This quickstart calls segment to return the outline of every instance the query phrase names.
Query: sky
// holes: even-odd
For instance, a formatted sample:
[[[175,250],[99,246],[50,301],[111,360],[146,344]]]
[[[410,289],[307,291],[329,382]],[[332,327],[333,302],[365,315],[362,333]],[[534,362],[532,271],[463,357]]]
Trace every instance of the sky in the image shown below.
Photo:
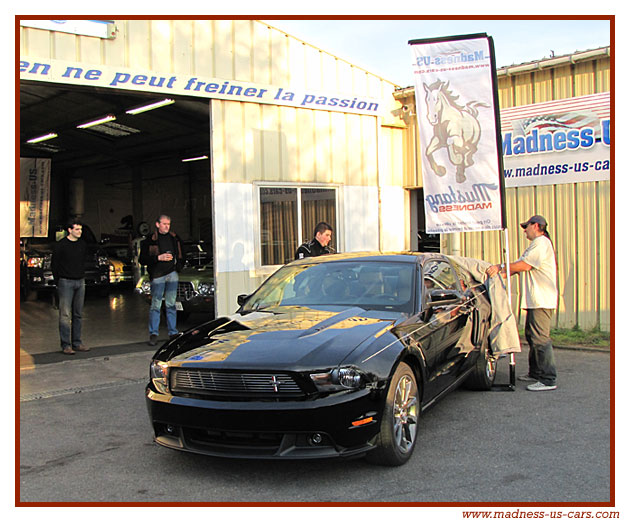
[[[265,19],[267,23],[315,46],[365,69],[403,87],[413,85],[413,78],[408,40],[465,34],[486,33],[494,39],[497,68],[551,57],[552,53],[556,56],[602,47],[610,45],[610,22],[606,20],[544,20],[538,19],[498,20],[299,20]]]

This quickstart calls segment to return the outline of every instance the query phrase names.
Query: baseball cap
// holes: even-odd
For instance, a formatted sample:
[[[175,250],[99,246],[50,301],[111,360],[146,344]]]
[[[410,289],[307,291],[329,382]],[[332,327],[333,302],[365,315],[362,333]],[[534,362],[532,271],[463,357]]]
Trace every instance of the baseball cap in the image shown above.
[[[520,224],[520,225],[524,230],[529,224],[533,223],[537,223],[541,227],[545,227],[547,226],[547,222],[544,217],[543,217],[539,215],[535,215],[531,217],[526,221]]]

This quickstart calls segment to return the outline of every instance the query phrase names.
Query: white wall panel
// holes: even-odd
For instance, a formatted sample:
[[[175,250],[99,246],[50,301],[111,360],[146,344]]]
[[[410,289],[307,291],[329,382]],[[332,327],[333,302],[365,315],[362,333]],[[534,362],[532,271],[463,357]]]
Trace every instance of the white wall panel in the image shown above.
[[[402,233],[407,229],[407,221],[405,213],[405,192],[402,187],[384,186],[381,189],[381,213],[382,217],[381,232],[381,247],[383,251],[400,251],[405,249],[405,242],[406,234]]]
[[[227,183],[214,183],[214,194],[215,252],[219,254],[215,261],[215,269],[219,272],[236,272],[252,270],[255,268],[254,243],[254,218],[253,187],[249,184]]]
[[[345,186],[343,190],[343,210],[345,237],[343,251],[348,252],[374,251],[379,249],[379,236],[378,229],[379,225],[378,214],[378,187],[358,186]]]

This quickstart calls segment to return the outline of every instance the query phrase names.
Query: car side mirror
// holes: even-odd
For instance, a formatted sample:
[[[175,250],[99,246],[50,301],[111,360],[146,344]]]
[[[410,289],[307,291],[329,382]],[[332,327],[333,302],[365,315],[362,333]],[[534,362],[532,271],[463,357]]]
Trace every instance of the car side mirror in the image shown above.
[[[461,296],[456,290],[446,289],[434,289],[430,291],[428,297],[428,303],[427,303],[429,307],[438,306],[443,306],[457,303],[461,300]]]
[[[237,303],[239,306],[243,306],[247,300],[247,298],[250,296],[246,294],[242,294],[237,296]]]

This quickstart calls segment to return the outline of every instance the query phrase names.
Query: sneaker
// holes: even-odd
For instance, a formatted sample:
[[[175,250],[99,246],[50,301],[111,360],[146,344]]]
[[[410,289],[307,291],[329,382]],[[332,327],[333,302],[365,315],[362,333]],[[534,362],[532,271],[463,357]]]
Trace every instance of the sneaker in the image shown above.
[[[80,346],[76,346],[75,349],[77,351],[83,352],[87,352],[91,349],[83,345],[78,345]]]
[[[149,339],[148,343],[150,346],[154,346],[158,344],[157,343],[158,336],[154,334],[151,334]]]
[[[180,335],[179,331],[178,333],[169,335],[169,340],[172,340],[176,338]]]
[[[531,382],[538,382],[538,379],[535,378],[530,376],[529,374],[523,374],[525,375],[521,375],[516,378],[520,381]]]
[[[72,349],[73,348],[69,346],[67,347],[62,349],[62,352],[67,355],[74,355],[76,352]]]
[[[540,382],[535,382],[537,383],[533,384],[527,386],[527,390],[532,391],[549,391],[557,389],[557,385],[545,385],[544,383]]]

